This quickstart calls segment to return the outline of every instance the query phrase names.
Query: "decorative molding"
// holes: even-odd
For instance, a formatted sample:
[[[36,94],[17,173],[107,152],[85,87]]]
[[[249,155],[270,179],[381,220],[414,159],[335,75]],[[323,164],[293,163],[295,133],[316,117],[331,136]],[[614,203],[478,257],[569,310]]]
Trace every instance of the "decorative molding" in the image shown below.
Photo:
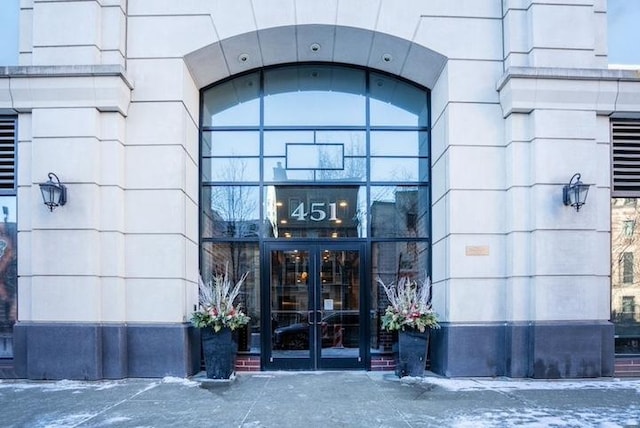
[[[617,113],[640,111],[640,70],[578,69],[556,68],[510,67],[497,82],[496,89],[500,95],[500,101],[505,119],[512,113],[529,113],[537,109],[550,110],[569,110],[594,111],[599,115],[611,115]]]
[[[433,88],[443,70],[447,60],[445,56],[421,44],[392,35],[362,28],[334,25],[309,24],[305,25],[291,25],[261,29],[233,36],[207,45],[185,55],[184,59],[197,87],[202,88],[239,73],[271,65],[310,61],[344,63],[388,72],[413,81],[428,88]],[[323,48],[315,52],[309,49],[310,44],[321,40],[326,40],[320,44]],[[385,61],[383,57],[392,58],[392,61]],[[246,58],[243,62],[238,59]]]
[[[512,79],[518,78],[525,79],[576,80],[605,81],[621,81],[640,82],[640,65],[637,70],[623,69],[580,69],[562,68],[540,67],[509,67],[497,83],[497,90],[501,91],[506,84]]]
[[[0,96],[0,109],[10,109],[16,112],[29,112],[35,108],[95,108],[101,111],[107,111],[118,112],[126,116],[131,99],[131,92],[134,86],[125,69],[119,65],[84,65],[82,66],[18,66],[0,67]]]

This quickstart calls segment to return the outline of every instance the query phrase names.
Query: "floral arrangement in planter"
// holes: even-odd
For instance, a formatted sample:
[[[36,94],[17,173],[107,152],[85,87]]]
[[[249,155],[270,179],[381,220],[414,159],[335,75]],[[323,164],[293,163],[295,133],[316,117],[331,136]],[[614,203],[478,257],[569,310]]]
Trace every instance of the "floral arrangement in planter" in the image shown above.
[[[439,328],[437,314],[432,310],[431,299],[431,283],[429,278],[421,282],[403,276],[397,283],[385,284],[379,277],[377,281],[384,289],[390,303],[381,319],[383,330],[392,331],[411,329],[424,332],[428,329]]]
[[[199,328],[210,328],[216,333],[225,328],[234,330],[249,323],[250,319],[241,309],[241,304],[235,305],[235,301],[248,274],[248,272],[242,275],[240,279],[234,284],[230,281],[228,273],[228,266],[225,266],[225,273],[217,273],[213,276],[212,280],[206,283],[200,277],[199,292],[199,301],[200,309],[192,314],[192,321],[195,326]]]

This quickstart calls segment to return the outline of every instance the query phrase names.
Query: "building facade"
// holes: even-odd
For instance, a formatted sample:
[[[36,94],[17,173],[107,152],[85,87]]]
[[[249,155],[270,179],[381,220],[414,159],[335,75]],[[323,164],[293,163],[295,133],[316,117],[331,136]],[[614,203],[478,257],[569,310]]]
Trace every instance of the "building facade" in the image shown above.
[[[379,330],[379,317],[387,304],[375,279],[432,278],[433,305],[443,325],[431,335],[430,370],[448,376],[498,376],[552,378],[612,376],[621,333],[631,352],[639,353],[636,294],[615,291],[633,282],[633,225],[620,229],[634,214],[637,188],[622,190],[612,180],[613,127],[640,119],[640,73],[607,69],[607,7],[605,0],[508,0],[404,1],[318,1],[22,0],[20,7],[19,66],[0,67],[0,145],[7,147],[7,168],[0,161],[0,195],[4,216],[0,269],[6,277],[0,290],[4,357],[10,360],[16,376],[33,379],[188,376],[200,370],[200,337],[188,321],[198,302],[198,283],[225,267],[234,279],[249,271],[241,299],[253,322],[238,334],[240,364],[247,369],[382,369],[392,361],[394,337]],[[67,186],[68,202],[52,211],[43,205],[39,187],[51,171]],[[576,172],[590,187],[586,204],[578,210],[563,204],[563,188]],[[621,319],[631,326],[615,331]]]

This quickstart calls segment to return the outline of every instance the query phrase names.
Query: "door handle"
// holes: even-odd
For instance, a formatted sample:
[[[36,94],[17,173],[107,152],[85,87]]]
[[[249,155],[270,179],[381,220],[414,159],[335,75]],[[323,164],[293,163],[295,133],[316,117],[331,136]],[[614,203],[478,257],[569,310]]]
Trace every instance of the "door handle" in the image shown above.
[[[311,325],[320,325],[322,322],[322,311],[318,310],[312,310],[308,311],[308,323]]]

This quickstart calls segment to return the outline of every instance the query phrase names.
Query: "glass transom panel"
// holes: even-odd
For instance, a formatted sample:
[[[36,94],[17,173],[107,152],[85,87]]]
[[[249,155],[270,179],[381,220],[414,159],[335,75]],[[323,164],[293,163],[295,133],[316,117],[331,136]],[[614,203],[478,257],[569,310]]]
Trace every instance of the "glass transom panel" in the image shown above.
[[[364,126],[366,122],[366,75],[364,71],[345,67],[305,65],[301,66],[280,68],[264,71],[264,125],[269,126]]]
[[[201,169],[204,228],[203,239],[262,239],[329,238],[428,239],[430,224],[429,178],[430,162],[428,91],[389,75],[336,65],[295,65],[267,69],[234,78],[203,92],[203,114],[201,136]]]

